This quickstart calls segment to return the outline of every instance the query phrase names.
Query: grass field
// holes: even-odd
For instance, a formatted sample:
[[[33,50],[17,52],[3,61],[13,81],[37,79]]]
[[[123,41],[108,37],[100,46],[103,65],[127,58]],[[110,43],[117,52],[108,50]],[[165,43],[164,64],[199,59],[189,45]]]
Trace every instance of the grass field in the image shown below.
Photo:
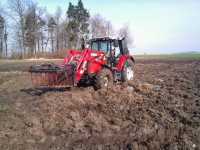
[[[8,59],[10,60],[0,59],[0,71],[19,71],[27,71],[28,68],[33,64],[39,64],[45,62],[51,62],[60,63],[64,60],[62,59],[32,59],[18,60]],[[200,60],[200,53],[179,53],[181,54],[159,55],[134,55],[135,59],[140,62],[142,59],[142,61],[151,60],[165,61],[169,60],[173,61],[177,61]]]
[[[200,53],[181,53],[179,54],[171,54],[155,55],[137,55],[135,56],[137,60],[138,59],[155,59],[160,60],[161,58],[161,60],[165,59],[170,60],[200,60]]]

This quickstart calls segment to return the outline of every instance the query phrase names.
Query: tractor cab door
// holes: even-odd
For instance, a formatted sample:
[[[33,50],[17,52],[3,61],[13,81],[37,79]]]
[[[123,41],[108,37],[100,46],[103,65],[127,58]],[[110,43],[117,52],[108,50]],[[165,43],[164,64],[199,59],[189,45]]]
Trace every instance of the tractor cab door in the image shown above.
[[[119,40],[112,40],[110,43],[110,48],[111,46],[110,52],[110,56],[109,57],[110,63],[112,67],[116,67],[119,61],[119,59],[123,53],[122,52],[122,47],[121,49]]]
[[[128,55],[129,53],[129,52],[126,39],[124,38],[120,40],[118,40],[118,41],[120,49],[122,55]]]

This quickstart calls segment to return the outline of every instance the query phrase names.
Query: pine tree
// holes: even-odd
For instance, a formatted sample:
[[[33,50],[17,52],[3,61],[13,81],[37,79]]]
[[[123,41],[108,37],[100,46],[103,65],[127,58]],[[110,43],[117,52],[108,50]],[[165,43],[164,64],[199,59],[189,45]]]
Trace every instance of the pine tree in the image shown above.
[[[84,6],[81,0],[79,0],[77,5],[73,5],[70,1],[69,6],[67,12],[67,16],[69,20],[67,27],[67,31],[69,38],[69,44],[71,48],[78,48],[78,44],[80,47],[80,43],[82,38],[86,38],[89,33],[88,26],[89,28],[89,18],[90,16],[88,10],[84,8]]]

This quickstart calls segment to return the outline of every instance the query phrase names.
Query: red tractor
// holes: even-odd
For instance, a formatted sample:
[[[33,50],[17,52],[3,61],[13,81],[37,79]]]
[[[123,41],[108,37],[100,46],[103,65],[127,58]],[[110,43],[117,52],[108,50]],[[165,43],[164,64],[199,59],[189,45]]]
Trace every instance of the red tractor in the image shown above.
[[[32,81],[35,86],[46,87],[55,87],[66,86],[93,85],[95,89],[107,88],[113,85],[113,83],[119,81],[124,82],[133,80],[134,76],[134,64],[135,62],[133,57],[129,55],[129,52],[127,47],[125,38],[121,39],[101,38],[96,38],[89,41],[90,48],[84,48],[82,51],[78,50],[69,50],[67,56],[64,60],[63,65],[49,64],[35,65],[30,67],[29,72],[31,73]]]

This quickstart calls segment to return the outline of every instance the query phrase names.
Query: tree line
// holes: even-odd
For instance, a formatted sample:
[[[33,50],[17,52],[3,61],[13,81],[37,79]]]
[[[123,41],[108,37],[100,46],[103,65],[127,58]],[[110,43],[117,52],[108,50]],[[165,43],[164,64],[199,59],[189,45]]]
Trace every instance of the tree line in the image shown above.
[[[63,11],[59,6],[54,14],[50,14],[46,9],[38,6],[36,1],[32,0],[8,0],[5,7],[0,6],[0,57],[28,58],[29,57],[43,57],[47,56],[58,57],[64,57],[66,49],[80,49],[81,42],[86,41],[91,38],[112,36],[117,34],[121,37],[126,37],[131,44],[132,40],[129,33],[129,27],[126,25],[121,28],[117,31],[114,31],[112,23],[108,21],[98,14],[93,16],[91,16],[89,12],[85,7],[82,0],[78,0],[77,4],[73,4],[69,2],[67,10],[66,10],[63,16]]]

